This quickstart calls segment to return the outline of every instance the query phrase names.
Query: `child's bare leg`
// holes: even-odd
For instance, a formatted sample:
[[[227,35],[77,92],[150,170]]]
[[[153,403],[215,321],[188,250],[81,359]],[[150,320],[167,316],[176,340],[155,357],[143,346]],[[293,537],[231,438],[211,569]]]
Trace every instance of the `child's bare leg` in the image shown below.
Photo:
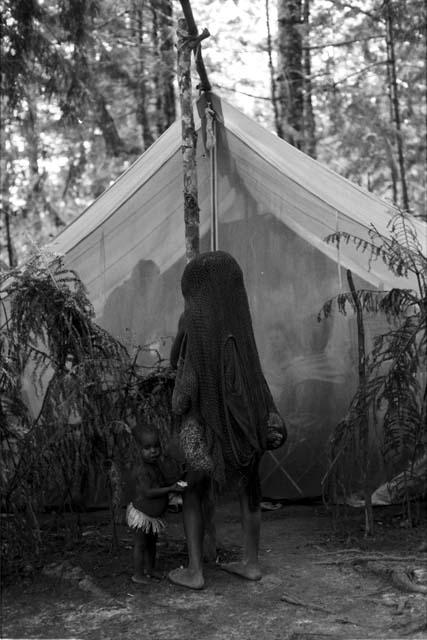
[[[157,539],[157,534],[151,533],[147,535],[146,542],[147,542],[144,560],[144,574],[148,577],[152,578],[161,579],[162,575],[155,570],[156,559]]]
[[[259,506],[254,510],[249,509],[249,496],[246,488],[239,493],[243,537],[242,561],[222,564],[221,568],[231,573],[236,574],[248,580],[259,580],[262,576],[258,560],[261,518],[261,511]]]
[[[136,529],[134,531],[134,546],[133,550],[134,570],[134,574],[131,579],[135,582],[147,583],[144,578],[145,562],[147,543],[147,534],[146,534],[140,530]]]

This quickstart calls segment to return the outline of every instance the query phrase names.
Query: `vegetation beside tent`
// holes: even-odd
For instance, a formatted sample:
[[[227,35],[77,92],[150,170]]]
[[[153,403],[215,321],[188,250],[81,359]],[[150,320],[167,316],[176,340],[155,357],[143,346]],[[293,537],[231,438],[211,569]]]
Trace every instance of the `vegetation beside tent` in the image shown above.
[[[154,368],[141,370],[135,363],[140,347],[136,348],[133,360],[123,345],[94,322],[94,313],[83,286],[76,274],[64,268],[62,259],[39,253],[25,267],[7,272],[0,278],[2,313],[0,337],[0,414],[2,459],[1,482],[1,558],[4,572],[22,561],[28,553],[43,556],[44,542],[38,515],[53,502],[57,512],[73,511],[82,492],[99,484],[101,477],[109,499],[113,529],[113,546],[116,542],[115,525],[122,517],[123,472],[134,459],[135,452],[132,446],[131,429],[137,419],[142,416],[157,424],[165,439],[172,428],[169,406],[172,375],[169,369],[161,365],[160,357]],[[22,383],[25,376],[31,376],[32,384],[43,394],[39,414],[34,417],[22,398]]]
[[[366,495],[375,488],[367,486],[367,474],[363,472],[371,462],[372,450],[362,443],[368,417],[375,424],[381,423],[380,448],[389,480],[402,473],[401,499],[408,521],[412,522],[412,505],[415,498],[427,490],[427,476],[418,478],[417,463],[426,452],[427,442],[427,389],[425,377],[427,338],[427,262],[410,219],[406,214],[398,213],[390,220],[390,238],[380,234],[373,226],[370,233],[371,242],[345,233],[335,233],[326,238],[329,243],[354,242],[359,250],[369,252],[372,260],[382,259],[395,276],[415,275],[419,290],[395,289],[388,291],[360,290],[341,294],[325,303],[319,315],[319,320],[329,315],[334,305],[345,315],[349,307],[356,312],[358,307],[366,314],[384,314],[389,321],[389,329],[374,338],[373,347],[364,364],[366,375],[359,378],[359,384],[345,417],[336,427],[331,439],[330,448],[331,465],[324,479],[330,481],[332,498],[336,501],[340,493],[344,498],[357,489],[362,489]],[[359,486],[355,485],[349,472],[353,460],[357,460]],[[365,499],[366,510],[369,506]]]
[[[40,253],[23,268],[10,271],[1,278],[2,325],[0,335],[0,364],[1,390],[0,417],[3,458],[1,482],[3,568],[20,563],[28,551],[42,558],[44,541],[38,515],[54,493],[61,498],[60,510],[73,509],[72,495],[74,490],[90,484],[94,477],[102,476],[108,489],[114,534],[114,520],[120,517],[122,474],[126,461],[132,461],[131,427],[141,414],[158,424],[164,437],[169,436],[173,427],[169,407],[173,373],[159,360],[155,368],[142,370],[136,363],[140,346],[130,355],[122,345],[93,321],[93,308],[77,275],[65,269],[60,258]],[[355,241],[361,249],[385,261],[394,274],[416,273],[420,287],[418,292],[394,289],[388,292],[358,291],[357,295],[364,312],[383,313],[396,321],[389,331],[378,337],[367,360],[366,396],[362,398],[360,386],[346,416],[337,427],[332,439],[330,477],[336,486],[351,491],[348,460],[361,453],[356,444],[362,418],[361,407],[367,403],[373,416],[384,413],[383,453],[391,476],[406,467],[407,471],[403,504],[410,519],[413,500],[408,483],[417,460],[425,450],[426,395],[416,374],[422,372],[426,343],[426,257],[422,254],[407,218],[400,216],[394,220],[390,241],[372,228],[372,243],[343,234],[330,236],[329,242]],[[22,400],[22,378],[32,369],[33,382],[46,385],[46,375],[50,379],[40,412],[34,418]],[[350,292],[326,303],[320,315],[328,316],[335,301],[343,313],[355,304]]]

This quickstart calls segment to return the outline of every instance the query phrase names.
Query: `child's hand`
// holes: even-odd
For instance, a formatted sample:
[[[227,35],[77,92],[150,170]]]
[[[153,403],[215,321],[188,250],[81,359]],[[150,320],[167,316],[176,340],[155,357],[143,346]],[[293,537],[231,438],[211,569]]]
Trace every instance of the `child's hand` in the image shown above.
[[[188,483],[184,481],[178,481],[172,486],[171,491],[179,493],[183,493],[187,487],[188,485]]]

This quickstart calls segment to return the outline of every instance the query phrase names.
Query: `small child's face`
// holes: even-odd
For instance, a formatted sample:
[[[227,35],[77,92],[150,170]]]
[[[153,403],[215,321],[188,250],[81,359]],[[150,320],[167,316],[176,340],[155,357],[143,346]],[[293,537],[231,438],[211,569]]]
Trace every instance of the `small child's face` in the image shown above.
[[[155,463],[160,456],[161,451],[160,446],[159,439],[157,435],[153,433],[146,433],[142,434],[140,442],[141,442],[141,452],[143,460],[148,463]]]

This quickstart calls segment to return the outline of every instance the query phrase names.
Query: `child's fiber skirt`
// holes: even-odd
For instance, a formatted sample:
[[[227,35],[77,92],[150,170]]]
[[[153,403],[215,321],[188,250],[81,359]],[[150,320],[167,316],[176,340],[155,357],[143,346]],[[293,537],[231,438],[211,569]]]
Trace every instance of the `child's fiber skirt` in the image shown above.
[[[129,527],[133,529],[138,529],[145,533],[150,533],[157,534],[165,527],[165,523],[162,519],[149,516],[135,508],[131,502],[126,509],[126,521]]]

